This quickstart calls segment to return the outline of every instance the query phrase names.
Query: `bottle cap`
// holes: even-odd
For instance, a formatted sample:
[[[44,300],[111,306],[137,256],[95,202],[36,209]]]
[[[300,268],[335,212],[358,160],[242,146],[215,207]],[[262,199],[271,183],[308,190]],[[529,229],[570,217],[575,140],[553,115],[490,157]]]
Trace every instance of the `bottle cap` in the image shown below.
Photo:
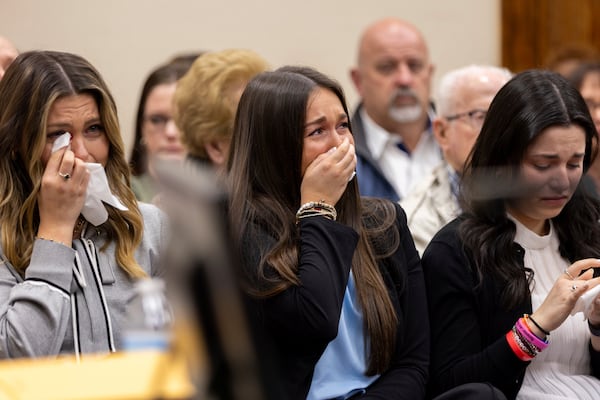
[[[157,278],[142,278],[136,282],[135,286],[136,290],[143,293],[156,292],[161,292],[165,290],[165,283],[163,279]]]

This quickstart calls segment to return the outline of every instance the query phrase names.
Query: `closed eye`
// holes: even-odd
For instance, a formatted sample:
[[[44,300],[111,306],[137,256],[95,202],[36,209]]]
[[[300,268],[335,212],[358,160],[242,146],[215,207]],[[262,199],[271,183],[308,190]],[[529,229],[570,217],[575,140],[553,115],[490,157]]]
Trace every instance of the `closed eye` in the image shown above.
[[[424,64],[422,61],[418,60],[410,60],[408,63],[408,67],[412,73],[418,73],[423,70],[424,66]]]
[[[155,114],[157,115],[152,115],[148,117],[148,120],[154,125],[166,125],[170,118],[166,116]]]
[[[392,73],[396,68],[396,63],[392,62],[386,62],[388,63],[384,63],[376,65],[376,70],[380,73],[386,75]]]

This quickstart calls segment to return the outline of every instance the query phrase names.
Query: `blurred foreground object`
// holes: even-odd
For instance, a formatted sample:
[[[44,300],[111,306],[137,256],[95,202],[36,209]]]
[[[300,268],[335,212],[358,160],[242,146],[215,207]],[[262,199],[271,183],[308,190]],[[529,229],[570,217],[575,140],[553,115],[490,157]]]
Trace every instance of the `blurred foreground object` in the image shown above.
[[[159,278],[148,278],[137,281],[134,287],[135,295],[127,305],[127,318],[124,324],[123,339],[123,348],[128,351],[149,349],[168,350],[171,342],[173,327],[173,319],[171,309],[167,301],[165,294],[165,284],[163,280]]]
[[[138,352],[122,352],[105,355],[86,355],[81,358],[81,362],[77,362],[75,357],[67,356],[57,358],[25,359],[9,360],[0,362],[0,399],[39,400],[58,400],[125,399],[129,400],[156,399],[193,399],[196,391],[188,378],[185,360],[182,354],[168,353],[157,351],[140,351]]]
[[[186,343],[192,348],[206,349],[206,356],[201,360],[198,371],[207,375],[196,377],[205,393],[198,393],[198,398],[256,400],[279,398],[276,390],[277,382],[274,369],[269,366],[270,354],[255,342],[261,338],[248,324],[245,305],[242,299],[235,268],[236,264],[231,254],[226,226],[226,196],[213,169],[190,162],[180,163],[165,160],[155,165],[162,194],[161,206],[170,218],[172,230],[172,240],[166,256],[167,283],[169,300],[173,306],[176,324],[185,323],[192,340],[200,343]]]

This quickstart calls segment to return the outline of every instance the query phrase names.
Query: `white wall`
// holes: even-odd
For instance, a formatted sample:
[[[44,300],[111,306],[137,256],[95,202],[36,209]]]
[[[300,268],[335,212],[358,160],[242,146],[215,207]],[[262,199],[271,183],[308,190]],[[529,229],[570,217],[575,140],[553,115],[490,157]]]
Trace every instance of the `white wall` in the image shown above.
[[[431,57],[436,66],[434,87],[442,74],[450,69],[470,63],[498,64],[500,60],[500,0],[370,0],[216,0],[212,1],[202,0],[0,0],[0,34],[9,37],[20,50],[47,49],[73,52],[84,56],[103,74],[117,101],[125,142],[131,147],[134,115],[141,86],[148,72],[156,65],[177,53],[195,50],[217,50],[225,48],[248,48],[257,51],[275,67],[286,64],[311,65],[339,80],[346,90],[350,107],[355,105],[357,96],[347,71],[355,62],[357,41],[363,28],[380,17],[395,16],[409,20],[421,29],[429,44]]]

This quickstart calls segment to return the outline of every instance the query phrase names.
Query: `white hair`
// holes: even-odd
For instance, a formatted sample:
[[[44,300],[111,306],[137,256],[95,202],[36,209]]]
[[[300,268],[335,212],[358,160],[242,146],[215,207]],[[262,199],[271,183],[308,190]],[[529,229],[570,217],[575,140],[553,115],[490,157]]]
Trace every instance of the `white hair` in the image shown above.
[[[436,107],[438,115],[445,116],[456,112],[457,103],[462,99],[457,97],[461,94],[460,89],[472,83],[478,82],[477,84],[488,82],[502,85],[512,78],[513,74],[508,69],[490,65],[470,65],[447,72],[442,78],[438,88],[436,100]]]

